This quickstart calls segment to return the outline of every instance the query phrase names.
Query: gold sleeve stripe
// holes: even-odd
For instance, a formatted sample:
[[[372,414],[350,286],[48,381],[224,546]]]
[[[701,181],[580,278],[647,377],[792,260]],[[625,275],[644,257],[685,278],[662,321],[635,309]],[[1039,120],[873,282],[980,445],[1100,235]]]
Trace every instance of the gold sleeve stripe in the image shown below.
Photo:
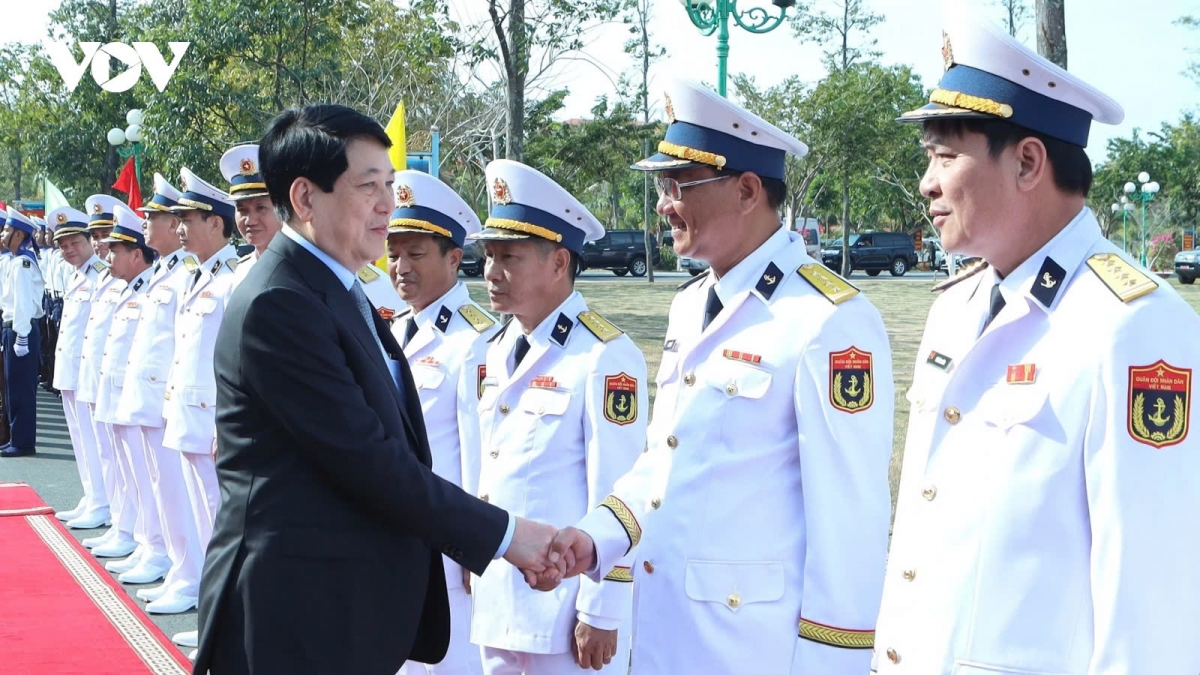
[[[626,531],[630,541],[630,546],[627,552],[637,545],[640,541],[642,530],[633,513],[624,502],[614,496],[610,495],[602,501],[601,506],[608,508],[620,522]]]
[[[958,92],[940,89],[935,89],[930,96],[930,102],[974,111],[1006,118],[1012,117],[1014,111],[1010,105],[979,97],[969,95]]]
[[[815,642],[835,647],[850,649],[873,649],[875,631],[841,629],[801,619],[799,629],[799,637]]]
[[[619,566],[613,569],[609,574],[604,577],[605,580],[610,581],[628,583],[633,583],[633,577],[631,569],[632,568]]]

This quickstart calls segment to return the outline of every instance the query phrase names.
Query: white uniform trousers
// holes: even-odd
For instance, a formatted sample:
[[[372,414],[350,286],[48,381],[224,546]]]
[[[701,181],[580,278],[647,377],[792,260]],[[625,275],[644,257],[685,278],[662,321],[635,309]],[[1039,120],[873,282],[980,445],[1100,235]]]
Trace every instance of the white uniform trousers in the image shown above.
[[[184,475],[184,480],[196,527],[201,552],[205,551],[211,538],[216,511],[220,498],[214,458],[208,453],[180,453]]]
[[[629,636],[619,634],[616,654],[610,663],[599,671],[582,670],[569,651],[558,654],[534,654],[487,647],[480,647],[484,675],[578,675],[597,672],[609,675],[627,675],[629,671],[630,649],[631,642]]]
[[[444,659],[439,664],[426,664],[415,662],[410,662],[403,665],[397,675],[481,675],[482,671],[480,648],[470,643],[471,598],[462,587],[448,589],[448,596],[451,619],[451,632],[448,650]]]
[[[140,426],[112,425],[113,432],[117,447],[124,463],[129,469],[129,493],[137,514],[134,529],[134,538],[143,549],[144,559],[162,559],[167,557],[167,549],[154,497],[154,490],[149,471],[147,452],[144,446]]]
[[[92,429],[90,417],[82,417],[88,412],[87,404],[78,402],[75,391],[61,391],[64,412],[83,491],[86,506],[80,515],[84,516],[109,509],[109,499],[104,486],[100,465],[95,443],[88,441],[95,433],[84,434],[84,429]]]
[[[136,513],[126,488],[122,463],[118,458],[118,452],[114,444],[111,425],[94,419],[95,404],[87,404],[92,421],[93,433],[99,451],[102,474],[110,500],[112,527],[116,529],[121,540],[129,540],[133,538],[133,531],[136,518]]]
[[[174,592],[187,597],[198,597],[205,550],[201,545],[186,486],[184,466],[186,461],[177,450],[163,447],[164,428],[141,426],[140,431],[143,445],[147,452],[149,460],[148,465],[154,498],[171,565],[163,583]]]

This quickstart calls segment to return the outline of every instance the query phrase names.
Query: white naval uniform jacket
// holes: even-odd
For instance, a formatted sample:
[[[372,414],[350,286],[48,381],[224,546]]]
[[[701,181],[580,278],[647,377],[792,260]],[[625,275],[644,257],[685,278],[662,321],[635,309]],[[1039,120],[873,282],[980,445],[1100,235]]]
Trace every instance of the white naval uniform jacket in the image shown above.
[[[531,347],[519,366],[512,370],[514,346],[522,331],[518,323],[510,322],[492,343],[487,353],[483,393],[479,404],[482,450],[478,496],[516,516],[564,527],[574,523],[611,491],[614,481],[632,466],[645,447],[646,366],[643,355],[630,338],[589,310],[582,296],[575,291],[527,337]],[[633,597],[628,569],[607,579],[575,577],[547,594],[530,589],[519,570],[510,565],[491,565],[473,586],[472,643],[494,648],[536,654],[565,653],[570,647],[576,619],[601,630],[627,630]]]
[[[97,282],[93,293],[87,321],[84,331],[76,393],[78,401],[96,404],[100,381],[100,365],[104,355],[109,327],[119,305],[121,296],[126,286],[126,282],[110,275],[110,271],[106,269]]]
[[[896,520],[876,644],[878,673],[924,675],[1194,675],[1200,671],[1200,602],[1200,441],[1189,433],[1197,420],[1192,404],[1192,375],[1200,365],[1200,317],[1165,283],[1143,273],[1103,236],[1091,212],[1085,208],[1063,231],[1002,281],[1005,308],[980,336],[996,274],[988,268],[948,288],[932,307],[917,360]]]
[[[192,255],[180,249],[160,259],[154,267],[140,303],[140,314],[125,370],[125,378],[115,416],[117,424],[161,428],[165,426],[163,414],[167,381],[175,351],[175,325],[178,301],[190,279],[189,274],[199,268],[199,264]]]
[[[14,332],[19,336],[28,336],[34,323],[44,315],[43,298],[45,291],[45,282],[40,262],[27,255],[16,255],[0,273],[6,278],[0,293],[0,303],[3,307],[3,322],[12,322]]]
[[[634,545],[635,602],[632,671],[635,675],[673,675],[681,673],[780,675],[860,675],[867,672],[886,556],[890,515],[889,464],[892,447],[894,391],[888,338],[879,312],[866,298],[806,254],[803,239],[781,230],[717,282],[707,274],[684,286],[671,306],[647,451],[603,503],[578,525],[595,540],[598,564],[589,576],[606,573],[616,559]],[[707,328],[702,328],[709,288],[715,283],[724,308]]]
[[[65,287],[63,308],[60,320],[58,340],[56,346],[54,373],[52,386],[60,391],[75,391],[78,385],[83,344],[92,301],[92,296],[101,274],[107,270],[107,265],[94,255],[71,275]]]
[[[185,276],[183,293],[179,298],[175,327],[175,351],[167,382],[163,415],[166,421],[163,446],[187,453],[210,453],[214,450],[216,387],[213,361],[216,339],[232,288],[237,262],[236,250],[228,244],[198,268],[199,279],[192,283],[193,274]]]
[[[451,290],[416,315],[417,331],[404,350],[421,403],[435,474],[476,495],[480,458],[480,436],[478,411],[484,362],[489,340],[500,328],[494,319],[470,299],[466,285],[460,280]],[[462,568],[448,557],[443,560],[448,589],[460,588],[463,584]],[[396,316],[391,332],[402,345],[410,311]]]
[[[238,259],[237,265],[234,273],[234,277],[231,283],[231,290],[236,288],[245,278],[258,259],[257,249]]]
[[[124,384],[129,356],[145,299],[145,294],[153,269],[152,265],[127,284],[118,299],[117,308],[110,322],[104,351],[99,369],[95,418],[99,421],[111,424],[122,424],[116,415]]]

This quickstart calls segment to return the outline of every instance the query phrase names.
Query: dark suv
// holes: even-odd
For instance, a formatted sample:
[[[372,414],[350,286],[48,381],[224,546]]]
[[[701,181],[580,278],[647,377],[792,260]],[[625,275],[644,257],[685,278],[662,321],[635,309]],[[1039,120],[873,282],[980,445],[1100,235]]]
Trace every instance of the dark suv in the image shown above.
[[[850,235],[851,270],[863,270],[870,276],[877,276],[882,270],[888,270],[892,276],[902,276],[910,269],[917,265],[918,258],[912,236],[906,233],[880,232],[868,232],[856,235]],[[827,248],[822,251],[822,262],[831,269],[840,273],[842,266],[842,251],[840,239],[834,241],[833,246]]]
[[[463,256],[459,268],[467,277],[478,277],[482,275],[484,270],[484,257],[482,243],[478,241],[467,241],[463,247]]]
[[[606,232],[604,236],[597,240],[584,245],[581,258],[585,269],[607,269],[612,271],[618,276],[623,276],[629,273],[637,277],[643,276],[647,273],[646,259],[645,234],[640,230],[618,230]],[[658,247],[653,247],[653,264],[657,265],[660,261],[661,255]]]

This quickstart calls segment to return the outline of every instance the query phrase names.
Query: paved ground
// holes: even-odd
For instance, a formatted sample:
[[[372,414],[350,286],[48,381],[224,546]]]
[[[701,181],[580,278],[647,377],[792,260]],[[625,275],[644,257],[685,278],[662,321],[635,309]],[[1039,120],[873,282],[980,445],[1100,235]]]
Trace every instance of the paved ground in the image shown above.
[[[38,398],[38,419],[37,454],[33,457],[0,459],[0,482],[17,481],[26,482],[34,487],[45,502],[56,509],[70,509],[75,507],[82,495],[82,489],[60,400],[54,395],[39,389]],[[150,616],[168,637],[182,631],[196,629],[196,616],[194,610],[184,614],[171,616]],[[79,540],[104,533],[104,528],[93,530],[68,530]],[[135,597],[136,590],[151,586],[125,586],[132,598],[144,609],[145,604]]]

